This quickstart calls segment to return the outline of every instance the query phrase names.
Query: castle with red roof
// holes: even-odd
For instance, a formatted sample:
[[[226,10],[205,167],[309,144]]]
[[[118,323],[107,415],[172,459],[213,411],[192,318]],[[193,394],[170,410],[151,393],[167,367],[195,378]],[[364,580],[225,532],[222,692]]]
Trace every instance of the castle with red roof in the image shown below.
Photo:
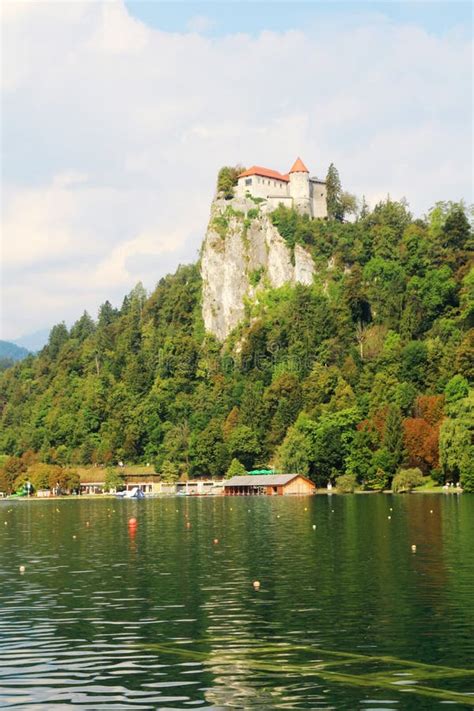
[[[266,201],[267,209],[272,210],[277,208],[279,204],[289,207],[294,207],[300,212],[308,215],[313,218],[327,218],[326,189],[326,182],[317,178],[309,176],[309,172],[301,159],[297,158],[289,172],[284,174],[277,171],[259,166],[253,166],[239,175],[236,192],[237,196],[243,198],[248,194],[256,198],[261,198]]]

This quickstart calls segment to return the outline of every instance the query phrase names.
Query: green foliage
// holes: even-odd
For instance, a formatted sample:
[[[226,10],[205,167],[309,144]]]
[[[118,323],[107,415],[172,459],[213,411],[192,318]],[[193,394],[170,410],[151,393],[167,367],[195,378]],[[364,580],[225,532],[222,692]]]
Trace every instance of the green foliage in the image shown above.
[[[467,379],[460,374],[456,374],[450,379],[446,385],[444,392],[447,404],[450,405],[468,396],[469,390],[469,385]]]
[[[234,195],[234,189],[238,181],[238,175],[246,170],[241,166],[224,166],[219,170],[217,181],[217,193],[222,195],[226,199],[232,199]]]
[[[226,480],[235,476],[239,476],[246,475],[247,471],[244,466],[237,458],[233,458],[226,472],[225,476]]]
[[[248,425],[238,425],[231,432],[227,440],[227,448],[229,453],[233,458],[237,458],[247,469],[251,469],[260,451],[260,446],[256,435]]]
[[[354,474],[344,474],[336,477],[336,486],[339,493],[354,493],[356,488],[357,482],[356,478]]]
[[[120,470],[109,466],[106,470],[106,474],[105,478],[104,489],[107,491],[115,490],[119,490],[123,486],[125,482],[125,478],[124,473]]]
[[[460,481],[466,492],[474,492],[474,390],[470,390],[468,397],[457,400],[450,410],[450,417],[446,418],[440,427],[440,462],[446,481]]]
[[[161,466],[160,473],[162,481],[168,483],[173,483],[179,480],[180,474],[178,465],[176,463],[169,460],[165,460]]]
[[[259,267],[251,272],[249,275],[249,281],[252,286],[255,287],[260,283],[262,276],[264,273],[264,267]]]
[[[218,215],[213,218],[212,223],[213,228],[220,236],[223,240],[226,236],[229,225],[229,219],[224,215]]]
[[[330,219],[342,221],[344,216],[344,210],[342,200],[342,188],[339,174],[333,163],[331,163],[326,177],[327,197],[327,206],[328,216]]]
[[[384,471],[388,474],[394,474],[396,470],[402,461],[404,453],[403,444],[403,432],[401,411],[398,407],[391,405],[388,410],[382,443],[383,447],[390,457],[388,464],[384,467]]]
[[[394,477],[392,483],[392,491],[395,493],[402,493],[409,492],[414,488],[423,484],[423,476],[421,470],[417,468],[411,468],[409,469],[400,469]]]
[[[311,457],[310,452],[311,446],[309,438],[306,434],[295,427],[292,427],[288,429],[285,439],[278,450],[277,457],[277,468],[284,473],[295,473],[307,476],[309,471]]]

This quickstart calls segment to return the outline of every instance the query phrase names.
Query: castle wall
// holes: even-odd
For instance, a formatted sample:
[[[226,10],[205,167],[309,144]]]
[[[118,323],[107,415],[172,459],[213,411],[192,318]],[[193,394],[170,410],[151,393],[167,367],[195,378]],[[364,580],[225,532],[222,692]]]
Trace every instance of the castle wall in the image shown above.
[[[266,211],[270,212],[278,208],[279,205],[282,204],[288,208],[293,208],[293,198],[285,194],[285,196],[271,195],[267,198],[267,202]]]
[[[246,192],[249,192],[252,196],[266,199],[270,195],[280,195],[284,198],[288,194],[286,182],[255,175],[253,176],[239,178],[236,192],[238,197],[245,197]]]
[[[311,208],[312,216],[315,218],[327,218],[327,193],[326,184],[322,182],[318,182],[314,180],[310,180],[310,190]]]

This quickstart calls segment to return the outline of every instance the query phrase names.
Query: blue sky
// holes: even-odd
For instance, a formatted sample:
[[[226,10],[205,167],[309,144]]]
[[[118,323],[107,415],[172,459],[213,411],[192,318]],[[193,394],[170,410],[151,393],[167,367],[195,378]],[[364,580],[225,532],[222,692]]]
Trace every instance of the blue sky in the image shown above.
[[[285,172],[299,154],[313,174],[324,176],[331,161],[338,167],[344,188],[374,204],[388,194],[395,199],[406,197],[415,215],[424,215],[437,200],[472,200],[472,26],[470,3],[298,3],[264,2],[165,3],[117,0],[90,2],[42,2],[5,0],[2,5],[2,239],[1,338],[11,340],[65,320],[70,324],[86,309],[94,316],[106,298],[118,305],[140,279],[150,291],[163,275],[196,258],[205,232],[218,169],[224,164],[263,165]]]
[[[340,2],[336,0],[329,2],[293,2],[286,0],[279,2],[256,2],[252,0],[236,0],[232,2],[225,0],[210,2],[161,2],[150,0],[129,0],[126,4],[130,14],[151,26],[170,32],[187,32],[195,18],[204,17],[210,21],[205,33],[215,37],[238,32],[257,34],[263,30],[284,31],[291,29],[304,29],[318,21],[346,24],[353,23],[367,15],[377,13],[396,23],[410,23],[437,34],[442,34],[453,27],[465,25],[467,32],[472,21],[473,4],[469,2],[359,2]]]

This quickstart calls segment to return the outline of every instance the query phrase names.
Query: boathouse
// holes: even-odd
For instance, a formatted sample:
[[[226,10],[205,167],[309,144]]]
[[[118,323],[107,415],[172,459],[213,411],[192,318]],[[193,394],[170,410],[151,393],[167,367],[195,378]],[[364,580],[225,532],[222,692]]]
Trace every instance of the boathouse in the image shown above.
[[[304,476],[296,474],[276,474],[272,475],[258,475],[236,476],[229,479],[224,482],[224,491],[225,495],[300,495],[313,494],[315,491],[315,485],[311,480]]]

